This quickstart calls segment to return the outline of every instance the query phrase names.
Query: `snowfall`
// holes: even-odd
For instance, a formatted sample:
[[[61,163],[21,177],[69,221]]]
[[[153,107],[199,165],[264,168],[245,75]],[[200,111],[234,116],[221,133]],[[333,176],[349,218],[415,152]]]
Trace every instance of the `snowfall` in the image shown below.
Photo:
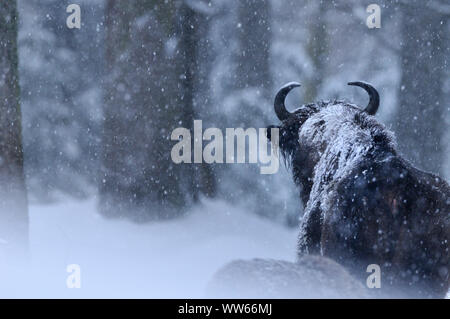
[[[8,265],[6,269],[0,269],[0,297],[5,298],[196,298],[205,297],[205,288],[214,273],[227,262],[240,258],[248,259],[256,257],[281,259],[291,261],[295,260],[295,251],[297,230],[288,228],[244,211],[225,202],[205,201],[183,217],[176,220],[138,224],[119,219],[105,219],[96,212],[97,200],[93,198],[82,202],[72,201],[50,205],[31,205],[29,210],[30,220],[30,248],[28,262],[24,265]],[[80,266],[80,288],[68,288],[67,281],[71,274],[66,268],[73,263]]]

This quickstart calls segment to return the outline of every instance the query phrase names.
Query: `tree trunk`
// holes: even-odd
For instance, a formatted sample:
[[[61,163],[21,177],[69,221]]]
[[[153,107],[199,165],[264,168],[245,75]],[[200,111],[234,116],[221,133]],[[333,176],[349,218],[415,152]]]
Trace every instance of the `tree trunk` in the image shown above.
[[[308,17],[307,22],[309,26],[309,35],[306,47],[309,58],[311,59],[313,71],[304,84],[304,92],[303,101],[306,103],[315,103],[318,97],[318,92],[322,83],[326,69],[327,53],[329,52],[326,15],[328,4],[324,1],[314,1],[314,10],[312,15]]]
[[[108,0],[106,10],[106,55],[107,71],[105,85],[105,121],[103,131],[102,176],[100,186],[100,210],[107,216],[126,216],[138,221],[176,216],[183,212],[188,205],[196,200],[200,192],[209,192],[214,188],[213,177],[206,167],[193,164],[174,164],[170,156],[171,149],[175,142],[171,140],[171,132],[179,126],[191,129],[195,118],[194,99],[196,91],[199,86],[198,70],[200,61],[198,52],[201,34],[198,30],[201,16],[182,2],[171,2],[163,3],[155,0],[137,1],[122,1]]]
[[[193,120],[206,120],[206,117],[209,91],[206,87],[208,82],[208,69],[207,65],[208,45],[207,36],[209,17],[207,12],[202,12],[190,6],[188,1],[178,0],[177,20],[179,45],[179,49],[177,57],[181,74],[181,97],[178,102],[182,105],[183,115],[183,122],[190,131],[193,132]],[[195,202],[201,194],[211,197],[215,195],[216,189],[216,183],[214,171],[211,165],[203,163],[201,164],[193,164],[185,165],[185,178],[190,179],[189,194]]]
[[[272,41],[272,29],[271,3],[267,0],[234,0],[233,25],[230,25],[230,29],[235,31],[236,35],[228,41],[232,56],[229,81],[230,85],[229,93],[224,97],[226,101],[220,101],[222,107],[228,107],[233,110],[225,115],[225,120],[223,124],[233,128],[265,128],[269,122],[267,116],[273,112],[272,78],[270,66],[270,53]],[[251,164],[247,165],[241,164],[227,165],[222,168],[220,175],[222,191],[230,202],[243,204],[254,203],[250,209],[260,215],[267,216],[273,212],[273,204],[268,195],[273,191],[275,175],[261,175],[259,165]],[[247,141],[245,150],[248,163],[249,145]]]
[[[179,208],[185,204],[185,195],[180,186],[179,173],[170,158],[170,137],[171,129],[177,122],[175,97],[176,93],[173,62],[167,54],[166,43],[173,32],[170,22],[173,18],[174,8],[170,3],[162,4],[155,0],[137,1],[121,1],[109,0],[106,7],[106,64],[104,108],[105,120],[103,131],[102,174],[100,181],[100,211],[107,216],[117,216],[130,218],[136,221],[145,221],[151,219],[170,217],[179,212]]]
[[[269,61],[270,57],[270,48],[272,40],[271,20],[270,9],[270,2],[267,0],[243,0],[238,2],[238,33],[239,51],[237,57],[238,71],[236,84],[239,89],[250,88],[258,88],[262,90],[262,95],[268,97],[272,85]]]
[[[28,236],[28,229],[27,196],[24,180],[23,163],[23,155],[21,133],[21,117],[19,99],[20,93],[18,75],[18,58],[17,47],[18,19],[16,1],[11,1],[0,2],[0,98],[0,152],[0,253],[7,251],[17,252],[17,248],[26,247]]]
[[[398,138],[400,149],[415,165],[422,169],[436,173],[442,173],[444,154],[443,146],[441,142],[446,125],[444,121],[445,109],[443,88],[445,77],[446,61],[447,57],[445,51],[446,46],[444,41],[448,36],[445,32],[445,24],[446,20],[439,12],[426,8],[426,2],[420,1],[412,1],[402,6],[402,37],[401,58],[402,76],[399,91],[399,102],[397,120],[395,127]]]

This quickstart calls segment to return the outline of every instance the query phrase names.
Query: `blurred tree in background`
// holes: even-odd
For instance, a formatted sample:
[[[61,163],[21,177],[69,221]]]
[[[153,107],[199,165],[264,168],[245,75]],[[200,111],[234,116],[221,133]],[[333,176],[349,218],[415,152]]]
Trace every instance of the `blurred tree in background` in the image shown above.
[[[127,216],[139,220],[151,218],[154,213],[161,210],[160,203],[175,207],[181,207],[186,204],[178,172],[182,168],[170,162],[170,128],[177,124],[183,110],[177,103],[178,93],[176,74],[177,63],[174,52],[170,52],[167,43],[174,34],[174,26],[172,22],[176,11],[172,3],[162,3],[158,1],[111,1],[106,3],[106,62],[104,108],[105,115],[102,134],[102,163],[100,187],[100,211],[107,216]],[[157,208],[149,211],[151,207]]]
[[[445,122],[449,112],[448,98],[446,101],[445,83],[448,77],[450,51],[449,42],[448,21],[450,17],[449,5],[445,13],[442,1],[432,1],[428,2],[412,0],[400,2],[401,20],[401,37],[400,56],[402,77],[398,89],[398,98],[397,121],[395,127],[401,151],[419,168],[439,174],[444,174],[444,166],[446,154],[444,142],[444,133],[449,129]]]
[[[107,216],[126,216],[139,221],[150,219],[171,217],[183,213],[190,204],[197,201],[200,193],[209,194],[214,193],[214,181],[209,167],[205,165],[174,164],[170,158],[171,149],[174,143],[170,138],[172,131],[178,127],[192,128],[193,120],[198,118],[195,108],[194,101],[197,91],[205,81],[200,70],[201,61],[200,50],[202,31],[206,22],[203,14],[183,1],[167,2],[153,1],[111,1],[106,2],[106,74],[104,107],[105,117],[103,133],[102,158],[102,172],[100,191],[101,198],[100,209]]]
[[[200,2],[176,0],[177,12],[175,19],[177,28],[176,36],[178,43],[176,59],[179,64],[178,78],[180,80],[180,92],[176,92],[180,98],[176,101],[181,110],[179,126],[188,128],[193,133],[193,121],[197,119],[203,119],[207,120],[207,117],[210,95],[208,83],[210,50],[209,42],[205,35],[208,32],[211,13],[209,9],[210,1]],[[188,173],[184,173],[179,179],[183,179],[190,180],[190,187],[186,192],[194,201],[198,200],[200,195],[203,194],[210,197],[215,195],[216,191],[216,180],[212,166],[202,163],[203,164],[184,165]]]
[[[100,85],[103,72],[103,8],[101,0],[82,0],[78,1],[82,7],[82,25],[80,30],[66,28],[66,6],[74,2],[67,0],[19,0],[20,21],[19,40],[19,59],[24,134],[25,169],[27,182],[30,192],[30,201],[49,202],[57,200],[67,194],[81,199],[93,193],[98,174],[92,172],[98,172],[99,129],[102,118]]]
[[[303,96],[304,101],[316,101],[323,82],[323,75],[326,74],[326,69],[329,51],[329,43],[328,34],[329,24],[327,20],[327,15],[330,4],[325,1],[310,1],[309,5],[311,11],[306,20],[305,23],[308,27],[308,39],[305,46],[308,56],[311,61],[311,69],[304,85],[304,90],[305,94]]]
[[[2,263],[4,259],[3,253],[7,251],[17,252],[17,248],[26,246],[28,238],[28,220],[27,195],[24,182],[23,157],[21,129],[20,90],[19,83],[17,41],[18,33],[18,22],[17,1],[1,1],[0,6],[0,122],[0,239],[0,259]]]
[[[273,110],[273,102],[275,91],[282,83],[274,83],[274,71],[285,71],[273,67],[273,44],[279,41],[276,37],[274,11],[271,1],[259,1],[253,0],[235,1],[217,1],[216,6],[220,8],[221,13],[217,18],[210,34],[215,50],[214,68],[211,76],[211,80],[214,91],[214,102],[212,107],[217,117],[222,119],[220,126],[223,130],[227,127],[238,128],[262,128],[276,122]],[[277,220],[283,223],[296,224],[300,212],[298,194],[287,172],[280,163],[279,173],[272,175],[261,175],[259,166],[252,164],[239,164],[223,165],[218,173],[219,185],[219,197],[245,207],[247,211]]]

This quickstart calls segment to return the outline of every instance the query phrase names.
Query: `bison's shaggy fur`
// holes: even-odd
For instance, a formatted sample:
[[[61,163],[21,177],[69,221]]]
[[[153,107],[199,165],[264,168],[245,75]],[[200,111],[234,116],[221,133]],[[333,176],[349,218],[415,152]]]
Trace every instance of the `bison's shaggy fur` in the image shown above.
[[[340,101],[329,101],[302,106],[283,120],[280,129],[280,150],[292,170],[295,182],[301,189],[300,194],[305,206],[298,243],[298,254],[320,254],[334,259],[362,278],[367,278],[366,267],[370,264],[378,264],[382,271],[382,290],[391,292],[395,289],[413,297],[444,297],[448,290],[449,283],[450,199],[450,189],[448,184],[438,176],[418,170],[398,154],[393,135],[373,117],[355,105]]]

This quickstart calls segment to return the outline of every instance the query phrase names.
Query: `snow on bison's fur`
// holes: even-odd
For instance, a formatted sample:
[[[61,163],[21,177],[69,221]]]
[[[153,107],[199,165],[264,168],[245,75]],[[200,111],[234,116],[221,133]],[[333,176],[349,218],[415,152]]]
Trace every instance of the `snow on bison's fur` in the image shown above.
[[[381,268],[381,292],[388,295],[398,291],[406,296],[417,297],[444,297],[449,287],[450,193],[449,185],[440,177],[417,169],[399,155],[392,134],[373,117],[379,107],[379,95],[371,85],[363,82],[353,82],[348,84],[362,87],[370,94],[370,101],[365,110],[343,101],[327,101],[302,106],[293,112],[287,111],[284,102],[286,94],[300,84],[290,83],[281,88],[275,99],[275,111],[282,125],[278,126],[280,151],[292,170],[295,182],[300,188],[300,195],[305,206],[298,243],[298,255],[318,254],[332,259],[343,265],[359,279],[367,278],[366,268],[370,264],[378,264]],[[271,125],[268,130],[268,139],[273,131]]]

